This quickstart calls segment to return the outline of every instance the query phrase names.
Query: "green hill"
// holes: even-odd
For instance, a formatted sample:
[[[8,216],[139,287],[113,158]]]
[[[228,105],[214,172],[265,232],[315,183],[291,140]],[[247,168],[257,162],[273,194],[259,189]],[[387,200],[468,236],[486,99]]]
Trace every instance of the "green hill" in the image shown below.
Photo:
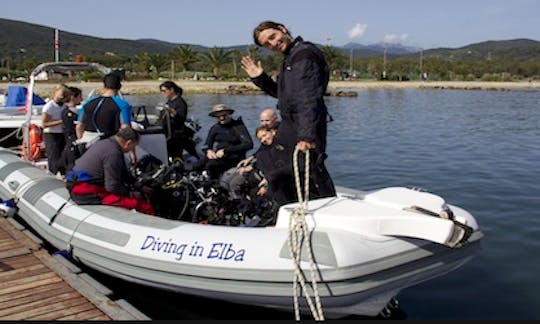
[[[34,59],[38,61],[45,61],[54,60],[54,28],[23,22],[4,19],[0,19],[0,57],[4,58],[10,57],[15,60],[24,55],[26,59]],[[144,40],[105,39],[62,31],[60,31],[59,41],[60,45],[60,53],[61,59],[66,59],[70,52],[72,55],[95,56],[100,56],[109,53],[113,53],[117,55],[132,55],[146,52],[151,53],[166,53],[179,44],[169,43],[160,41]],[[25,52],[20,52],[22,48]]]
[[[424,51],[424,57],[429,58],[436,58],[444,60],[465,61],[491,60],[492,61],[530,61],[528,62],[540,61],[540,42],[528,39],[513,39],[515,40],[493,41],[488,41],[469,45],[459,48],[454,49],[446,48],[433,49]]]
[[[15,61],[25,59],[30,59],[39,62],[54,60],[54,28],[24,22],[5,19],[0,18],[0,59],[4,60],[8,58]],[[142,53],[167,53],[178,44],[152,39],[144,39],[134,40],[101,38],[62,31],[60,31],[60,55],[62,60],[67,60],[69,56],[82,55],[86,57],[92,57],[110,54],[131,56]],[[452,61],[504,60],[508,61],[533,62],[540,62],[540,41],[525,39],[516,39],[515,40],[489,41],[469,45],[459,48],[446,48],[428,49],[423,51],[424,57]],[[384,47],[370,46],[365,46],[358,44],[349,44],[338,48],[348,55],[350,46],[355,46],[354,57],[372,57],[381,55]],[[395,52],[389,51],[389,57],[416,57],[418,53]],[[198,52],[207,52],[209,48],[202,46],[189,44]],[[224,49],[236,49],[245,52],[248,45],[232,46]],[[267,51],[260,52],[265,55]]]

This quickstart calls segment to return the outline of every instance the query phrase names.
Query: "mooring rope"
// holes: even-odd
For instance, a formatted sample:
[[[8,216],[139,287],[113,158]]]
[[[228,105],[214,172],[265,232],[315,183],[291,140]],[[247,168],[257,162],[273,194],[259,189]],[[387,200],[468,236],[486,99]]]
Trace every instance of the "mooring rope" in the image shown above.
[[[18,135],[19,131],[21,128],[19,127],[0,139],[0,143],[4,142],[6,140],[11,137],[15,135]],[[17,136],[16,138],[18,138]]]
[[[309,191],[309,149],[305,154],[304,195],[302,195],[302,188],[298,163],[299,148],[294,151],[293,158],[293,162],[295,181],[299,205],[292,211],[289,220],[288,243],[290,253],[294,263],[293,294],[293,301],[296,321],[300,321],[300,313],[298,299],[298,283],[301,287],[314,319],[318,321],[324,320],[324,316],[317,286],[317,282],[313,257],[307,222],[306,223],[305,215],[308,209]],[[302,243],[305,241],[310,268],[311,284],[315,301],[315,306],[307,289],[306,284],[301,267],[301,259]]]

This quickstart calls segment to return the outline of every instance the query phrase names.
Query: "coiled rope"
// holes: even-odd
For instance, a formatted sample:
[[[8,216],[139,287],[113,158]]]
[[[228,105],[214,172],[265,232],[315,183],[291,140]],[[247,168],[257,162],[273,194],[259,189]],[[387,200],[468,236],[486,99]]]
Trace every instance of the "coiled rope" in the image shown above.
[[[300,313],[298,299],[298,285],[300,284],[304,295],[311,311],[313,318],[318,321],[324,321],[324,316],[317,286],[317,282],[313,257],[307,222],[306,223],[305,215],[308,209],[309,191],[309,149],[305,154],[304,195],[302,195],[302,190],[298,161],[299,150],[296,148],[293,155],[293,162],[295,181],[299,205],[292,211],[289,221],[288,242],[290,253],[294,263],[293,292],[293,301],[296,321],[300,321]],[[315,301],[315,305],[307,289],[306,284],[301,267],[301,259],[302,243],[305,241],[310,268],[311,284]]]

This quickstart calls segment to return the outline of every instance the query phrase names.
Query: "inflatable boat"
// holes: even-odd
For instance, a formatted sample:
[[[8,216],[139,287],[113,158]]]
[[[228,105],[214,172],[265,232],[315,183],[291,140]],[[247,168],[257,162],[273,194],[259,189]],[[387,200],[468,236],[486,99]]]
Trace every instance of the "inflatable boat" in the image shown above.
[[[281,206],[273,226],[259,227],[211,225],[154,217],[122,208],[99,205],[76,205],[70,199],[64,182],[8,151],[0,149],[0,199],[14,201],[18,215],[44,239],[60,250],[67,250],[75,260],[109,275],[132,282],[188,294],[243,304],[255,305],[306,314],[319,310],[319,316],[334,318],[355,315],[377,316],[401,290],[457,269],[477,254],[483,235],[474,217],[464,209],[447,203],[440,196],[424,191],[401,187],[362,191],[339,187],[337,196]],[[298,215],[299,205],[303,205],[304,233],[297,245],[291,244],[293,218]]]

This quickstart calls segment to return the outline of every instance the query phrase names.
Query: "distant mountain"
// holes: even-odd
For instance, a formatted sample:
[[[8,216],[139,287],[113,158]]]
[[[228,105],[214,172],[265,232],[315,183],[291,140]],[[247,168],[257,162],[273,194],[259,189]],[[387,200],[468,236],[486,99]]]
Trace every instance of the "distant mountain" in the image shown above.
[[[422,49],[420,48],[404,46],[400,44],[390,44],[380,43],[368,45],[364,45],[357,43],[348,43],[343,46],[339,48],[350,51],[353,48],[353,56],[356,58],[364,58],[383,55],[386,47],[386,54],[389,56],[397,56],[411,54],[420,52]]]
[[[45,61],[54,59],[54,28],[23,22],[4,19],[0,19],[0,58],[10,57],[16,59],[23,55],[28,59],[35,59],[39,61]],[[132,55],[146,52],[153,53],[168,53],[176,44],[152,40],[105,39],[62,31],[59,34],[60,52],[61,57],[64,58],[71,53],[74,55],[80,54],[84,56],[98,56],[106,54]],[[22,49],[25,53],[20,53]]]
[[[0,61],[9,58],[13,60],[23,59],[34,59],[39,62],[54,60],[54,28],[24,22],[5,19],[0,18]],[[60,51],[61,59],[66,59],[68,55],[99,56],[107,54],[125,55],[129,56],[142,53],[167,53],[179,44],[153,39],[142,39],[134,40],[101,38],[62,31],[60,31]],[[440,48],[423,50],[424,58],[436,58],[444,60],[480,60],[484,59],[499,60],[540,61],[540,42],[527,39],[517,39],[513,40],[491,41],[468,45],[460,48]],[[351,49],[355,58],[381,57],[385,50],[388,57],[407,56],[417,55],[423,49],[395,44],[380,44],[365,45],[354,43],[350,43],[338,48],[346,55],[350,55]],[[248,45],[236,45],[222,48],[227,49],[235,49],[247,53]],[[193,44],[185,44],[192,46],[196,51],[203,52],[209,51],[209,47]],[[270,52],[262,48],[261,54],[265,55]]]
[[[469,45],[455,49],[447,48],[442,48],[432,49],[424,51],[424,58],[434,58],[446,60],[465,61],[490,60],[497,61],[495,60],[532,61],[540,61],[540,42],[528,39],[513,39],[515,40],[492,41],[488,41]]]

